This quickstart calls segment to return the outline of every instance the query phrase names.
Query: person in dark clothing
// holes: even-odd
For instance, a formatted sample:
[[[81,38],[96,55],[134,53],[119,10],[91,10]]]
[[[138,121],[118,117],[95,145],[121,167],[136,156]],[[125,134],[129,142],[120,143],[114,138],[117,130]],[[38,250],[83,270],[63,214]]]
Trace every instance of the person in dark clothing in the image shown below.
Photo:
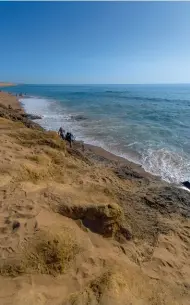
[[[65,137],[65,140],[69,142],[70,146],[71,147],[72,147],[72,143],[74,140],[74,135],[73,137],[72,133],[68,132],[67,133]]]
[[[59,136],[64,140],[65,140],[65,130],[61,127],[60,126],[58,133]]]

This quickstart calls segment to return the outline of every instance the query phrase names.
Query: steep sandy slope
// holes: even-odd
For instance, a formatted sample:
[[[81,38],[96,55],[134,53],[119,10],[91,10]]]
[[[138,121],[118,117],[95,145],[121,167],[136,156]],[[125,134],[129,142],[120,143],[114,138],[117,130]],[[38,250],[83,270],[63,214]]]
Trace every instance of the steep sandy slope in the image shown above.
[[[0,108],[0,216],[0,304],[37,305],[47,304],[57,305],[118,304],[127,305],[190,304],[190,232],[189,211],[190,194],[160,181],[156,178],[135,169],[130,165],[98,158],[89,151],[83,153],[77,148],[69,149],[54,132],[45,132],[38,129],[27,128],[25,120],[12,118],[11,110],[7,120],[7,112]]]

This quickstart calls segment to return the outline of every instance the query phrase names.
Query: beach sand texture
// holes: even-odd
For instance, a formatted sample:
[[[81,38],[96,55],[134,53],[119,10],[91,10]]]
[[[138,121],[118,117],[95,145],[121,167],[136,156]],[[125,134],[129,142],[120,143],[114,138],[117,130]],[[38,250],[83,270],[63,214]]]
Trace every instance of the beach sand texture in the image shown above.
[[[190,193],[166,183],[158,178],[144,172],[139,166],[94,147],[86,145],[83,153],[78,143],[71,149],[53,132],[44,131],[37,125],[26,119],[16,97],[0,91],[0,263],[0,304],[31,305],[80,305],[116,304],[129,305],[186,305],[190,304],[190,230],[189,211]]]

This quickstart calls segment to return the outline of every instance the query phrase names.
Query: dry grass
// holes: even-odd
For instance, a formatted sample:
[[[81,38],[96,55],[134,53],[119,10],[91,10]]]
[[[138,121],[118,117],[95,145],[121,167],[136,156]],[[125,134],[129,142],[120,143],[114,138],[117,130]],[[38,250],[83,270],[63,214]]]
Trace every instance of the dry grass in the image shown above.
[[[74,235],[67,228],[63,228],[63,231],[59,232],[41,231],[37,232],[29,241],[24,243],[22,246],[20,255],[17,260],[7,259],[4,265],[1,261],[0,270],[0,274],[10,276],[16,276],[23,273],[32,273],[49,274],[54,276],[58,274],[64,273],[74,259],[76,255],[80,252],[80,248],[78,244]]]
[[[34,183],[36,183],[41,180],[47,179],[49,177],[48,166],[47,168],[43,168],[37,167],[31,164],[24,164],[19,172],[17,176],[17,180],[20,181],[30,181]]]
[[[20,256],[20,258],[17,259],[13,258],[6,259],[5,261],[1,260],[0,265],[0,275],[3,276],[10,276],[14,277],[22,274],[26,271],[23,265]]]
[[[17,139],[18,142],[24,146],[28,147],[41,146],[47,146],[56,149],[61,150],[65,152],[66,149],[64,141],[60,139],[56,132],[48,131],[44,131],[28,129],[24,129],[18,133],[15,133],[10,135]]]
[[[11,120],[1,117],[0,118],[0,128],[6,127],[6,129],[13,130],[21,128],[25,128],[25,125],[21,122],[15,122]]]
[[[26,157],[28,160],[33,161],[39,165],[47,165],[47,166],[51,164],[51,159],[47,156],[45,154],[41,153],[42,154],[34,154]]]
[[[60,155],[58,151],[57,156],[57,158],[52,158],[42,153],[43,154],[30,155],[25,158],[29,161],[24,160],[23,164],[17,172],[17,181],[30,181],[34,183],[38,183],[38,182],[47,180],[48,181],[52,180],[55,182],[64,183],[65,181],[65,175],[72,176],[72,173],[68,173],[68,171],[66,171],[66,165],[67,163],[64,157]],[[60,159],[58,159],[59,157],[60,156]]]
[[[69,296],[68,304],[76,305],[99,304],[118,304],[117,300],[117,296],[122,298],[122,294],[126,289],[126,281],[124,277],[121,273],[116,272],[112,270],[107,270],[98,277],[91,281],[84,290],[74,293]],[[133,303],[128,303],[131,304]]]
[[[53,275],[60,273],[63,273],[70,263],[75,257],[79,253],[80,249],[74,236],[65,228],[63,228],[64,232],[55,233],[51,232],[40,232],[35,236],[34,240],[30,241],[24,248],[26,255],[27,265],[29,269],[38,273],[52,274]]]
[[[50,157],[52,162],[57,165],[63,165],[65,162],[65,153],[62,151],[54,149],[49,147],[45,147],[44,150],[44,151],[46,154],[47,155]]]

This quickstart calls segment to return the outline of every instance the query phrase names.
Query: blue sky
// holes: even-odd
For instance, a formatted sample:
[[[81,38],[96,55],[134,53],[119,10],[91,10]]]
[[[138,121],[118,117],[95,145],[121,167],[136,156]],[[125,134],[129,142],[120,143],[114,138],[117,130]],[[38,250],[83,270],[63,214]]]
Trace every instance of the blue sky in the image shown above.
[[[190,2],[0,2],[0,80],[16,82],[33,83],[52,83],[81,84],[86,83],[90,84],[137,83],[190,83]]]

